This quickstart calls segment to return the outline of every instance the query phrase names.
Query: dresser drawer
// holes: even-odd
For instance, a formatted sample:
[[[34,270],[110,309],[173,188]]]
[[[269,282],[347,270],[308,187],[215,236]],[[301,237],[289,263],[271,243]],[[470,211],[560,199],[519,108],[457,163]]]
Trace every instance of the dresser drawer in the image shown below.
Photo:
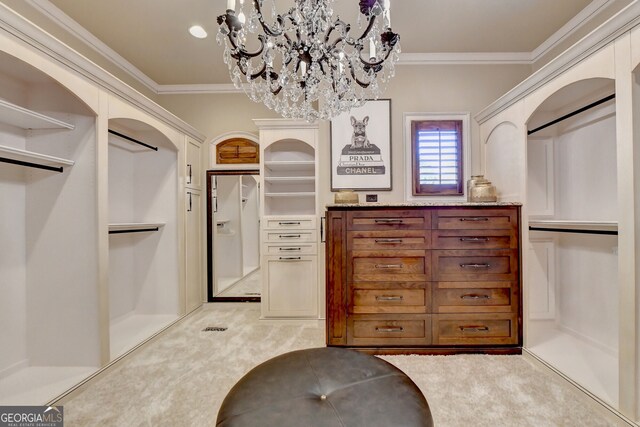
[[[316,242],[316,231],[294,231],[296,230],[289,231],[265,230],[264,233],[264,243],[290,243],[294,244],[297,242]]]
[[[352,250],[395,250],[418,249],[429,249],[431,245],[431,231],[427,230],[388,230],[384,231],[351,231],[347,233],[348,239],[348,248]]]
[[[428,313],[430,305],[430,287],[423,282],[411,283],[383,283],[355,283],[350,286],[351,290],[348,303],[349,309],[349,313],[360,314],[389,313]]]
[[[511,208],[505,209],[489,209],[483,208],[479,209],[469,208],[436,209],[433,214],[433,229],[453,229],[510,229],[517,230],[517,211]]]
[[[514,282],[505,281],[503,282],[435,282],[432,289],[433,295],[433,313],[488,313],[495,312],[516,313],[518,308],[517,301],[517,288]]]
[[[392,256],[385,256],[384,251],[352,251],[350,276],[352,282],[373,281],[398,281],[402,282],[417,281],[428,281],[431,275],[429,262],[425,258],[425,251],[417,250],[412,250],[408,251],[394,251]]]
[[[518,250],[513,250],[432,250],[433,281],[515,281],[518,276]]]
[[[431,343],[431,320],[430,315],[381,315],[356,315],[349,317],[347,331],[347,344],[359,346],[376,346],[383,345],[388,346],[427,345]]]
[[[267,217],[263,219],[263,225],[264,229],[275,230],[314,230],[316,227],[316,217],[300,218],[285,218],[281,217],[279,218]]]
[[[303,254],[317,254],[317,243],[301,243],[299,244],[288,244],[284,245],[280,244],[266,244],[266,255],[280,255]]]
[[[517,316],[509,314],[487,314],[483,315],[465,314],[447,315],[449,314],[440,314],[438,315],[433,315],[433,327],[432,332],[434,345],[503,345],[518,344],[517,323]]]
[[[373,211],[351,211],[347,213],[347,230],[397,230],[420,229],[431,229],[431,212],[428,210],[375,210]]]
[[[432,230],[432,248],[437,249],[514,249],[518,247],[516,231],[506,229],[490,230]]]

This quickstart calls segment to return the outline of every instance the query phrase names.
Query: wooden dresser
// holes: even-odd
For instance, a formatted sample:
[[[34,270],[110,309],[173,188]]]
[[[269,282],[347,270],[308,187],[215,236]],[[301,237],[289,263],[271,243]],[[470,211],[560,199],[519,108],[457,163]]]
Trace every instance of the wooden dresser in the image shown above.
[[[503,353],[520,353],[522,342],[521,313],[519,224],[520,206],[511,204],[392,206],[334,205],[327,208],[326,272],[327,282],[327,345],[332,346],[347,346],[377,353],[439,353],[444,354],[462,352]]]

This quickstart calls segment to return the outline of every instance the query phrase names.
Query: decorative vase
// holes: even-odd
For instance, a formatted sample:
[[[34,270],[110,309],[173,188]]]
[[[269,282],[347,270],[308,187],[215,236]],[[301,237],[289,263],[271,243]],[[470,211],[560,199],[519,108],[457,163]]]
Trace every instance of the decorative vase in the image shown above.
[[[497,198],[496,187],[489,181],[485,179],[481,181],[477,181],[470,190],[469,197],[469,202],[496,202]]]

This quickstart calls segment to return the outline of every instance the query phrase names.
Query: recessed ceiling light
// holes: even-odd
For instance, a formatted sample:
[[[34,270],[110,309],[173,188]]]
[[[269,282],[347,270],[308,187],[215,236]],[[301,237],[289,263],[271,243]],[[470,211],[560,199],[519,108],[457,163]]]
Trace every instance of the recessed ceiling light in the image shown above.
[[[190,34],[195,37],[198,38],[202,39],[206,38],[208,34],[207,33],[202,27],[198,25],[195,25],[189,28],[189,30]]]

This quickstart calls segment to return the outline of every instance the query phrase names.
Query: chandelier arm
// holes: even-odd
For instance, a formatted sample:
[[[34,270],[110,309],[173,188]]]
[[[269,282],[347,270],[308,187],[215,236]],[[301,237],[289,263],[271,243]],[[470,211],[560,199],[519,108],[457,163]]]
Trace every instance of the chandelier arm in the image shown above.
[[[375,15],[369,15],[368,17],[369,19],[368,24],[364,31],[363,32],[357,40],[360,41],[367,37],[374,25],[375,25],[376,17]]]
[[[257,10],[258,20],[261,26],[265,33],[273,37],[278,37],[282,35],[285,31],[277,31],[268,26],[265,22],[263,16],[264,16],[262,12],[261,7],[258,0],[253,0],[254,8]],[[277,22],[282,26],[282,16],[278,14],[277,18]]]
[[[363,65],[373,68],[379,67],[381,65],[387,60],[390,55],[392,51],[393,50],[386,50],[386,53],[384,57],[378,61],[372,62],[370,62],[364,59],[360,56],[359,58]]]
[[[237,44],[234,39],[231,35],[233,33],[229,33],[228,38],[233,48],[237,52],[235,55],[247,58],[253,58],[261,55],[264,50],[265,42],[264,44],[263,36],[259,34],[258,38],[261,43],[260,47],[257,51],[253,52],[248,52],[242,47]]]

